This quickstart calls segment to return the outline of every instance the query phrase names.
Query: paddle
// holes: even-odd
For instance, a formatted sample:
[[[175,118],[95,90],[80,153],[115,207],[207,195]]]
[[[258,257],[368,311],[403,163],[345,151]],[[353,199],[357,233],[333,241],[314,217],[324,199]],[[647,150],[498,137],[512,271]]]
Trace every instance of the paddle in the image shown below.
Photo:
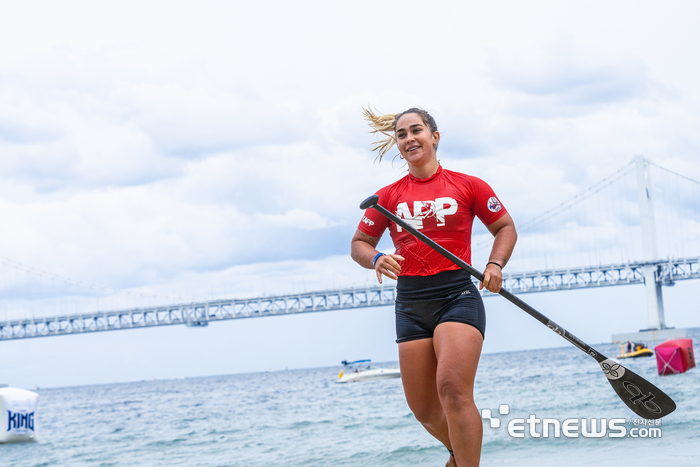
[[[498,293],[596,360],[599,364],[612,387],[624,403],[636,414],[647,419],[656,419],[666,416],[675,410],[676,406],[673,400],[667,395],[648,381],[613,360],[606,357],[592,348],[562,327],[558,325],[536,310],[503,288]],[[439,253],[463,269],[481,282],[484,278],[483,274],[461,259],[441,246],[397,216],[378,204],[378,195],[372,195],[360,204],[361,210],[373,208]]]

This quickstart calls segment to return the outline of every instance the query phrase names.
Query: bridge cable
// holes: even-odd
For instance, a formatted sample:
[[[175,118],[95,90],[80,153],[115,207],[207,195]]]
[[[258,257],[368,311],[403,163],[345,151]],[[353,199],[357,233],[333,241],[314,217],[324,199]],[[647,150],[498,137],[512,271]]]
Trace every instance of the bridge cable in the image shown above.
[[[153,294],[148,294],[140,292],[133,292],[108,286],[102,286],[73,279],[55,274],[11,259],[0,255],[0,263],[17,270],[21,270],[37,276],[43,277],[52,281],[59,282],[70,285],[74,285],[83,288],[118,294],[124,294],[152,298],[158,298],[171,300],[176,299],[182,300],[182,297],[164,296]]]
[[[517,226],[517,230],[519,233],[535,226],[558,214],[566,209],[570,208],[602,190],[604,188],[610,185],[621,178],[629,172],[635,162],[630,162],[619,170],[566,201],[543,213]],[[477,250],[484,247],[492,244],[493,240],[489,239],[473,246],[473,250]]]
[[[699,185],[700,185],[700,181],[694,179],[680,174],[665,168],[652,162],[649,162],[649,164],[658,168],[665,171],[682,178],[690,181]]]

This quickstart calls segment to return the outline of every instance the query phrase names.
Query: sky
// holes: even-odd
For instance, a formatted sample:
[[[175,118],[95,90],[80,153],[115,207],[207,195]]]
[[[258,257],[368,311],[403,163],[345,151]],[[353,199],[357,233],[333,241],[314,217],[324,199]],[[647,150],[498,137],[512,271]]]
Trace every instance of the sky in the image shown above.
[[[490,183],[517,222],[529,220],[619,170],[639,154],[667,169],[700,181],[700,63],[697,59],[699,4],[689,1],[554,2],[358,1],[344,4],[303,0],[282,2],[5,2],[0,7],[0,212],[4,222],[0,238],[0,319],[227,297],[248,297],[371,283],[373,274],[349,260],[349,241],[362,215],[357,206],[364,198],[406,174],[399,160],[374,163],[369,128],[359,112],[369,104],[384,114],[418,106],[430,111],[443,135],[438,156],[444,167],[478,176]],[[181,326],[0,342],[0,382],[22,387],[64,386],[337,365],[343,359],[397,360],[392,309],[378,308],[214,323],[204,330]],[[526,300],[588,343],[608,342],[610,334],[647,327],[643,287],[631,286],[599,290],[528,295]],[[494,352],[565,344],[541,325],[498,298],[488,298],[489,330],[484,351]],[[693,280],[664,290],[669,325],[700,326],[690,293],[697,284]],[[685,231],[700,232],[696,197],[682,200],[694,224]]]

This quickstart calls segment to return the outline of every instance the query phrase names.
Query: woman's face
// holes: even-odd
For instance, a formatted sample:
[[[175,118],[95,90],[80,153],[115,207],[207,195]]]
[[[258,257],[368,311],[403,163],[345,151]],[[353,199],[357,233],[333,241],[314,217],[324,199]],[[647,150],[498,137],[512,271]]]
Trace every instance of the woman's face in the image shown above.
[[[418,167],[423,165],[436,157],[434,146],[436,146],[439,140],[439,132],[431,133],[430,129],[423,121],[420,115],[415,113],[409,113],[402,116],[398,121],[396,125],[396,139],[399,150],[404,159],[411,165]]]

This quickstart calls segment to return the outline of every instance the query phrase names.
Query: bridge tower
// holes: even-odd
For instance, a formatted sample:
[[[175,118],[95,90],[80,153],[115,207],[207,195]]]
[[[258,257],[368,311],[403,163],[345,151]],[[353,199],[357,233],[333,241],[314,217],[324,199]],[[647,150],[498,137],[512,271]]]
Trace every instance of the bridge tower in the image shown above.
[[[636,167],[638,199],[639,203],[643,253],[643,260],[647,263],[653,263],[658,260],[657,238],[650,177],[650,163],[643,155],[635,155],[634,160]],[[666,328],[663,305],[662,286],[661,282],[657,280],[657,273],[658,265],[650,264],[643,267],[644,279],[646,290],[649,330],[660,330]]]
[[[647,299],[648,323],[648,329],[643,329],[638,332],[618,334],[612,334],[612,343],[623,343],[627,341],[640,342],[658,341],[676,338],[683,338],[687,336],[687,329],[683,328],[678,329],[666,326],[664,314],[661,274],[658,255],[656,229],[650,177],[650,163],[643,155],[636,155],[633,160],[636,166],[638,198],[640,211],[640,221],[643,251],[643,262],[646,263],[642,268]]]

